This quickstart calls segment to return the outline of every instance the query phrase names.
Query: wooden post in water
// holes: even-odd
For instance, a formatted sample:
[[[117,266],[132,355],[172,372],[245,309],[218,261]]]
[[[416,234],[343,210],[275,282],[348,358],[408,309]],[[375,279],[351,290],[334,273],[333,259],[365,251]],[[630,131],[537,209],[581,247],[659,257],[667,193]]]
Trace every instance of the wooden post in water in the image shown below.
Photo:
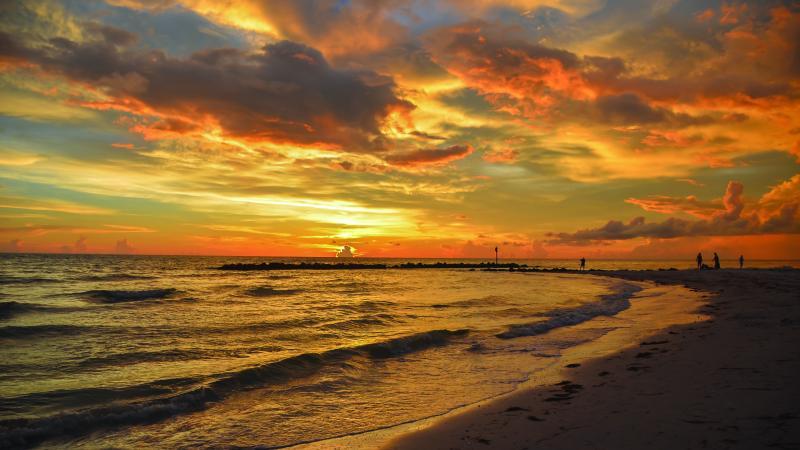
[[[497,246],[495,247],[496,259],[495,264],[498,265],[498,260],[499,262],[498,255],[498,248]]]

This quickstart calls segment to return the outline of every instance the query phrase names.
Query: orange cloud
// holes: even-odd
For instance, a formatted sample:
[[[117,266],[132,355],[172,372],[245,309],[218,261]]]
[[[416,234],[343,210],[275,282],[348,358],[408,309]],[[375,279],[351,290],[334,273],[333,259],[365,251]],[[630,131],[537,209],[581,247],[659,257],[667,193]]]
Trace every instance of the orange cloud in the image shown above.
[[[655,212],[665,214],[672,214],[680,212],[686,213],[701,218],[709,218],[721,209],[721,204],[718,202],[708,202],[702,201],[691,195],[686,197],[680,198],[665,196],[657,196],[645,198],[627,198],[624,202],[640,206],[644,211]]]
[[[508,164],[516,162],[520,152],[510,148],[501,148],[499,149],[492,149],[483,153],[482,159],[489,162],[498,163],[506,163]]]
[[[739,22],[741,17],[747,10],[747,3],[741,3],[737,5],[727,4],[729,3],[724,3],[721,7],[721,15],[719,21],[722,24],[730,25],[731,24],[735,24]]]
[[[800,140],[797,140],[792,146],[789,152],[795,156],[798,163],[800,163]]]
[[[573,233],[548,233],[550,244],[589,245],[606,241],[616,241],[643,238],[661,239],[691,236],[732,236],[770,234],[800,234],[800,196],[786,198],[785,192],[794,192],[797,188],[797,181],[793,178],[789,183],[780,185],[762,197],[777,203],[771,210],[766,210],[761,202],[756,203],[747,214],[744,214],[745,204],[742,196],[744,188],[742,184],[734,181],[729,182],[722,203],[724,209],[713,213],[707,220],[692,221],[675,218],[670,218],[660,222],[648,223],[644,217],[637,217],[626,223],[614,219],[599,228],[579,230]],[[692,203],[684,200],[674,201],[667,207],[662,206],[671,203],[662,199],[660,206],[667,210],[673,208],[677,209]],[[648,202],[636,201],[632,203],[653,207]]]
[[[713,9],[709,8],[695,15],[695,19],[699,22],[707,22],[712,19],[715,15],[715,13]]]
[[[431,148],[419,149],[404,153],[399,153],[390,155],[385,158],[388,163],[395,166],[412,168],[413,167],[443,165],[456,160],[463,159],[474,152],[473,146],[467,145],[454,145],[446,148]]]
[[[553,106],[558,96],[581,100],[594,98],[597,94],[582,77],[581,70],[584,63],[575,55],[566,51],[506,38],[501,35],[504,30],[497,30],[487,23],[475,22],[439,30],[429,35],[426,41],[435,61],[460,78],[469,86],[478,90],[500,109],[506,109],[516,114],[532,117],[543,114]]]

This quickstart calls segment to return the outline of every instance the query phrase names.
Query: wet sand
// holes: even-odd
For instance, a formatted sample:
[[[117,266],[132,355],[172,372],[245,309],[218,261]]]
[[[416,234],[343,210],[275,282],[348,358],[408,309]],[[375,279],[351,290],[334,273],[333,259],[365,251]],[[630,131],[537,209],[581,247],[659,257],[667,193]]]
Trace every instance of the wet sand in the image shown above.
[[[624,343],[632,335],[611,337],[619,340],[620,351],[594,355],[585,347],[571,359],[544,379],[532,380],[534,386],[517,390],[511,394],[428,422],[384,444],[386,449],[639,449],[716,448],[747,449],[770,448],[789,449],[800,448],[800,270],[724,270],[716,271],[608,271],[596,273],[636,281],[653,281],[668,289],[683,286],[708,294],[692,319],[648,335],[646,330],[638,330],[638,344]],[[635,307],[621,314],[637,314]]]

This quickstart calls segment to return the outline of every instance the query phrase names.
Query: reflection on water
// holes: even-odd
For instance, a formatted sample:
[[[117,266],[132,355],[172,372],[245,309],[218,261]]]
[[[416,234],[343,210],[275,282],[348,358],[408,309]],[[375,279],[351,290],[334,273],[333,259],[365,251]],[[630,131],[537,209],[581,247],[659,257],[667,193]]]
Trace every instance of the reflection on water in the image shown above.
[[[560,351],[605,333],[608,329],[586,329],[555,340],[545,333],[551,329],[579,324],[599,315],[610,316],[626,308],[632,285],[617,280],[562,274],[489,273],[463,270],[427,270],[230,272],[213,269],[223,263],[264,261],[258,258],[108,256],[4,255],[0,267],[0,444],[17,445],[45,442],[75,446],[141,446],[283,445],[382,427],[435,414],[510,390],[539,369],[555,362]],[[573,261],[527,261],[529,265],[562,267]],[[608,267],[644,267],[646,262],[603,262]]]

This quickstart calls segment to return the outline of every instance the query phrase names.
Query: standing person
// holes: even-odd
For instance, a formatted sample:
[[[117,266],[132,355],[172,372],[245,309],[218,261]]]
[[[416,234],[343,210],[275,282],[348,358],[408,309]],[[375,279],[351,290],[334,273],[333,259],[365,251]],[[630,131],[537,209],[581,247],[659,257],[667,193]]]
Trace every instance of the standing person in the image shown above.
[[[744,259],[743,255],[740,255],[739,260],[739,268],[742,269],[743,269]]]
[[[713,256],[714,265],[714,269],[716,270],[720,269],[720,262],[719,257],[715,251],[714,253],[714,258]]]
[[[584,257],[583,256],[580,260],[580,269],[578,269],[582,271],[585,270],[585,265],[586,261]]]
[[[700,252],[699,252],[696,257],[697,267],[698,271],[702,269],[703,261],[702,253]]]

